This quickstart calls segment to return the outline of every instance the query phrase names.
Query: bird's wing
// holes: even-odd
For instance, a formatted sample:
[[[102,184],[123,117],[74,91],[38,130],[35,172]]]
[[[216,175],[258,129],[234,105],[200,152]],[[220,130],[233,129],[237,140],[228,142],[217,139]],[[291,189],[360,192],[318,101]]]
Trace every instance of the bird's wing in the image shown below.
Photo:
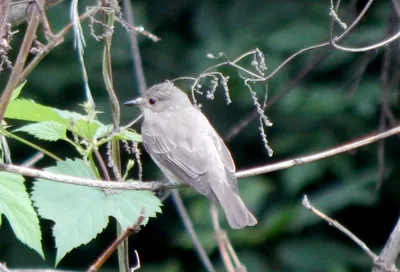
[[[212,132],[212,137],[220,158],[224,164],[227,180],[233,190],[237,193],[239,192],[238,189],[237,180],[235,176],[235,165],[230,153],[230,152],[223,141],[220,137],[216,132],[214,129]]]
[[[212,135],[214,143],[219,153],[219,155],[224,164],[225,167],[229,172],[234,173],[235,173],[235,165],[231,156],[230,152],[221,138],[214,130]]]
[[[152,130],[150,134],[147,130],[142,130],[142,138],[145,149],[155,160],[162,167],[166,168],[183,182],[193,187],[201,193],[210,198],[213,198],[213,193],[204,175],[207,171],[208,167],[207,148],[206,149],[207,141],[203,135],[196,135],[195,137],[191,137],[185,133],[179,132],[179,128],[173,130],[169,129],[167,130],[163,129],[160,131]]]

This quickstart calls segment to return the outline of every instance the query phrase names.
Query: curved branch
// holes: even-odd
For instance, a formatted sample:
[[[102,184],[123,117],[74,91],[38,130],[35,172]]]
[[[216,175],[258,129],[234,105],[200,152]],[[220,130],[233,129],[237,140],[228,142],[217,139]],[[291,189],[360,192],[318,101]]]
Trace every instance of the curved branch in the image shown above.
[[[400,37],[400,31],[396,33],[396,34],[389,38],[385,40],[375,44],[368,46],[360,48],[353,48],[341,46],[337,44],[335,38],[332,42],[332,45],[337,49],[348,52],[363,52],[368,51],[382,47],[387,45],[392,42],[396,40]]]

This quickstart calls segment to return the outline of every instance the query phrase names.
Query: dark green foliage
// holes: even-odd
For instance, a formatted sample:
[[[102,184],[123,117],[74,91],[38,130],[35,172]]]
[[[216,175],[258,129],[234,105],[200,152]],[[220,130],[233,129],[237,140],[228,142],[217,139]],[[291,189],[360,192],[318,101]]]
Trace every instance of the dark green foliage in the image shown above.
[[[306,193],[311,203],[331,217],[341,222],[378,254],[384,245],[399,214],[400,192],[397,178],[399,157],[399,138],[394,137],[385,141],[384,169],[378,169],[378,147],[376,143],[334,157],[276,172],[240,180],[239,185],[243,199],[259,220],[257,227],[236,231],[230,230],[222,215],[220,220],[241,260],[249,271],[317,271],[342,272],[371,270],[372,262],[362,250],[345,236],[305,209],[300,202]],[[301,49],[329,40],[329,1],[280,0],[266,1],[249,0],[225,1],[210,1],[132,1],[137,24],[161,38],[161,42],[153,43],[143,36],[138,36],[145,76],[149,85],[182,76],[198,76],[201,72],[224,59],[215,60],[205,57],[209,53],[216,55],[222,51],[232,60],[248,51],[258,48],[264,53],[269,74],[288,57]],[[274,156],[269,158],[262,142],[257,120],[253,120],[246,128],[227,143],[235,160],[238,170],[276,162],[329,149],[377,131],[381,112],[381,76],[384,47],[371,52],[361,53],[342,52],[329,47],[310,51],[299,56],[289,63],[268,81],[268,99],[287,91],[285,96],[266,109],[266,115],[275,125],[266,129],[269,144],[274,151]],[[131,260],[135,263],[134,249],[139,250],[143,271],[204,271],[170,200],[165,200],[163,214],[154,219],[137,235],[130,239]],[[37,103],[68,111],[79,111],[84,100],[82,77],[70,34],[64,43],[51,52],[30,75],[20,99],[34,99]],[[198,95],[203,111],[222,136],[255,109],[250,93],[235,69],[225,67],[219,71],[230,78],[228,84],[232,103],[227,107],[223,87],[218,87],[215,100],[208,100]],[[27,255],[23,260],[17,257],[21,243],[10,234],[3,215],[0,231],[0,262],[5,260],[10,267],[52,266],[56,255],[51,229],[54,223],[41,219],[44,252],[48,259],[40,261],[40,255]],[[361,23],[340,44],[352,47],[362,47],[379,41],[388,35],[388,19],[393,11],[390,1],[375,1]],[[114,86],[121,103],[139,94],[132,66],[126,34],[118,25],[113,39],[112,56]],[[87,35],[87,46],[84,55],[91,87],[97,106],[96,110],[103,112],[92,125],[107,130],[105,124],[111,123],[110,106],[104,86],[101,67],[103,45]],[[199,237],[219,271],[224,271],[213,232],[208,200],[190,189],[183,189],[182,194]],[[112,227],[86,246],[81,247],[67,255],[60,263],[59,268],[85,270],[116,236]],[[398,116],[398,83],[393,76],[399,69],[399,43],[387,46],[391,52],[389,76],[392,84],[388,89],[388,107]],[[68,22],[69,0],[49,11],[49,19],[55,32]],[[338,15],[349,26],[366,1],[343,1]],[[143,154],[144,180],[163,180],[162,175],[145,153]],[[308,75],[297,81],[296,77],[317,53],[325,56]],[[42,144],[62,158],[77,155],[65,146],[60,148],[31,139],[35,143]],[[32,154],[32,150],[10,143],[18,163]],[[139,111],[121,108],[122,125],[139,116]],[[264,98],[265,83],[253,85],[260,102]],[[116,271],[117,262],[115,258],[106,263],[105,271]],[[140,139],[137,134],[127,132],[118,139]],[[380,170],[384,180],[380,191],[375,188]],[[177,84],[189,90],[192,82],[180,80]],[[35,127],[26,127],[20,130],[35,135]],[[39,119],[41,126],[54,127],[48,120]],[[11,46],[17,50],[20,33]],[[339,26],[335,26],[335,36],[342,32]],[[87,24],[83,23],[85,34],[89,34]],[[87,5],[89,1],[81,1],[82,8]],[[20,124],[5,120],[18,128]],[[357,6],[349,7],[350,2],[357,2]],[[35,136],[49,141],[56,140],[43,137]],[[244,64],[250,67],[251,60]]]

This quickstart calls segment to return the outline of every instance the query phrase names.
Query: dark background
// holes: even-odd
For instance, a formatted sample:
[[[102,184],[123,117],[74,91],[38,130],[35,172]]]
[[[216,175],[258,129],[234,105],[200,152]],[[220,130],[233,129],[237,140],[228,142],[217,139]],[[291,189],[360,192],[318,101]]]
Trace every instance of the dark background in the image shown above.
[[[398,169],[399,140],[396,136],[385,140],[384,169],[378,169],[378,143],[348,153],[285,170],[240,180],[241,195],[260,222],[256,227],[239,230],[231,230],[221,215],[221,224],[226,230],[237,253],[249,271],[325,271],[338,272],[371,270],[372,262],[362,250],[341,233],[307,211],[301,204],[302,197],[307,194],[312,204],[330,216],[341,222],[378,254],[385,243],[398,217],[399,196]],[[248,51],[258,48],[264,53],[269,74],[288,57],[303,48],[329,39],[329,1],[276,1],[239,0],[235,1],[132,1],[136,24],[162,38],[160,42],[154,43],[145,37],[138,35],[145,77],[149,85],[182,76],[197,76],[204,70],[220,61],[207,58],[208,52],[217,55],[220,51],[233,59]],[[328,149],[378,130],[381,113],[381,77],[384,48],[363,53],[347,53],[329,47],[302,54],[289,63],[268,82],[268,96],[286,93],[265,112],[275,126],[267,129],[268,140],[275,156],[269,158],[261,140],[258,120],[253,121],[239,134],[227,143],[239,170],[275,162]],[[164,201],[163,213],[153,220],[138,234],[130,238],[132,262],[135,263],[134,249],[138,250],[142,265],[141,271],[204,271],[199,261],[171,200]],[[65,42],[53,50],[30,75],[22,96],[56,108],[80,111],[84,96],[82,77],[71,33]],[[244,117],[250,114],[254,108],[250,93],[234,68],[222,68],[222,72],[230,77],[229,85],[232,103],[227,107],[222,88],[218,89],[216,100],[211,101],[199,97],[204,112],[222,137]],[[4,217],[0,231],[0,260],[12,268],[53,267],[55,250],[51,231],[52,221],[41,220],[46,261],[17,240]],[[395,15],[391,1],[375,1],[361,22],[341,44],[353,47],[360,47],[377,42],[388,36],[389,18],[397,30],[400,21]],[[114,84],[121,103],[139,94],[126,33],[122,27],[116,27],[112,48]],[[219,271],[224,271],[212,229],[208,201],[189,188],[181,192],[200,238]],[[102,77],[101,66],[103,44],[86,35],[85,62],[92,91],[95,97],[100,121],[111,123],[110,108]],[[116,237],[115,221],[110,219],[109,227],[93,241],[71,252],[60,262],[59,269],[85,270]],[[397,116],[398,99],[399,43],[395,42],[387,48],[391,52],[389,78],[393,84],[387,89],[389,106]],[[65,1],[47,12],[52,28],[55,33],[69,22],[69,1]],[[367,1],[343,1],[339,13],[341,19],[350,25]],[[64,158],[72,158],[79,155],[62,143],[39,143]],[[22,162],[35,152],[10,140],[14,163]],[[147,155],[143,154],[145,180],[163,178]],[[122,124],[126,124],[139,114],[138,110],[122,107]],[[321,59],[301,81],[295,79],[315,57]],[[13,40],[13,54],[17,53],[25,26],[21,25]],[[116,254],[106,264],[107,271],[118,271]],[[260,100],[264,97],[265,86],[260,84],[254,86]],[[51,160],[43,159],[37,166],[42,167],[54,164]],[[180,81],[179,86],[188,90],[192,81]],[[379,173],[383,173],[383,186],[376,189]],[[95,1],[81,1],[81,12]],[[0,84],[5,85],[7,73],[1,73]],[[83,26],[87,35],[89,30],[86,21]],[[337,26],[334,33],[342,33]]]

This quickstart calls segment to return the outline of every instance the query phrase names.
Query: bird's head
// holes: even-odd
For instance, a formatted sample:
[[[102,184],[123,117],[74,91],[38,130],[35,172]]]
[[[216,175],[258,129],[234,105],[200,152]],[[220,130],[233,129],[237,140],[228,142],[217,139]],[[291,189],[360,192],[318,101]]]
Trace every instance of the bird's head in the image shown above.
[[[145,115],[148,112],[162,113],[172,109],[177,109],[186,107],[191,105],[190,101],[186,94],[176,87],[170,82],[160,83],[149,88],[142,96],[130,101],[123,104],[129,106],[138,106],[142,111]]]

